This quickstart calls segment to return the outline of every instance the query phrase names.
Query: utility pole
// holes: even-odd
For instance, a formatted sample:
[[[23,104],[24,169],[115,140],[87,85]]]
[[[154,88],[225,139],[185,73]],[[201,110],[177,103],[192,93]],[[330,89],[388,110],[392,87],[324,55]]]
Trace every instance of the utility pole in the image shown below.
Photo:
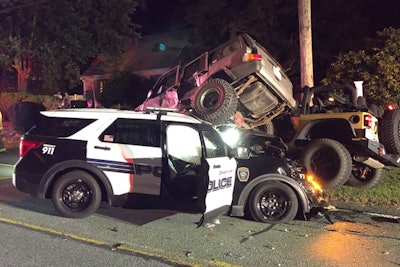
[[[311,0],[298,0],[298,7],[299,29],[300,55],[300,61],[301,83],[301,88],[304,88],[305,86],[312,87],[314,86],[313,69],[312,46],[312,41],[311,18]]]

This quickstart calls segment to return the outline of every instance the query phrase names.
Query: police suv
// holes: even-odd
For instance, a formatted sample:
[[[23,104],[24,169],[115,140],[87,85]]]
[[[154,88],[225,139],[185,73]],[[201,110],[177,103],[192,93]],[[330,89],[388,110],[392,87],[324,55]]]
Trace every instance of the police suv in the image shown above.
[[[254,206],[250,209],[254,219],[265,222],[291,220],[300,208],[304,212],[308,212],[315,203],[310,201],[314,196],[301,189],[301,181],[297,182],[288,175],[289,170],[266,160],[251,157],[248,149],[241,146],[231,148],[221,138],[220,133],[209,124],[187,115],[161,110],[143,111],[139,112],[108,109],[69,109],[42,112],[34,126],[21,138],[20,157],[14,168],[13,183],[18,190],[45,199],[51,199],[55,208],[61,216],[73,218],[82,218],[90,215],[96,211],[103,200],[113,206],[119,203],[120,198],[133,193],[147,194],[170,200],[163,203],[172,203],[176,200],[192,203],[203,213],[199,226],[215,217],[231,210],[230,215],[242,216],[247,205]],[[263,176],[265,170],[277,170],[278,174]],[[241,168],[237,169],[238,160],[244,160],[240,163]],[[237,180],[241,185],[236,188]]]
[[[231,204],[236,172],[236,160],[228,153],[232,152],[221,139],[217,131],[211,126],[191,117],[181,114],[162,111],[158,112],[139,112],[104,109],[70,109],[42,112],[39,121],[21,138],[20,159],[16,164],[13,176],[13,183],[18,190],[43,198],[51,198],[55,208],[63,217],[80,218],[88,216],[95,212],[103,200],[112,205],[119,197],[129,193],[140,193],[195,201],[204,212],[201,222],[207,221],[212,217],[228,211]]]

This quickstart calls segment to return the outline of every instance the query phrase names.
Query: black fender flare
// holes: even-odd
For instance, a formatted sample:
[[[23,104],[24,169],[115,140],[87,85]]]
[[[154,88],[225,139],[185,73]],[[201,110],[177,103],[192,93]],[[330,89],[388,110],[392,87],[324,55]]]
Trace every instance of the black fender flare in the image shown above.
[[[100,184],[101,182],[100,186],[105,188],[105,193],[107,202],[111,205],[111,201],[113,194],[112,187],[105,173],[93,165],[85,161],[81,160],[67,160],[56,164],[51,167],[43,176],[43,178],[40,183],[38,189],[38,194],[37,192],[38,197],[45,199],[47,196],[48,191],[57,175],[65,172],[70,169],[78,169],[92,173],[96,180],[98,180]]]
[[[244,188],[240,194],[237,205],[232,205],[231,215],[236,216],[244,216],[244,210],[246,206],[247,201],[251,192],[255,187],[264,182],[281,182],[286,184],[292,188],[295,192],[299,199],[299,202],[304,213],[309,213],[311,205],[310,201],[307,196],[307,194],[301,187],[293,178],[279,174],[275,173],[266,174],[259,176],[247,183],[247,184]]]
[[[356,137],[356,133],[354,128],[348,120],[343,118],[323,118],[319,119],[313,120],[307,123],[296,135],[295,140],[296,146],[300,142],[306,140],[321,138],[328,138],[341,141],[350,140]],[[330,129],[332,128],[341,129],[341,137],[335,136],[336,135],[328,136],[324,135],[318,136],[317,131],[318,128],[323,129]]]

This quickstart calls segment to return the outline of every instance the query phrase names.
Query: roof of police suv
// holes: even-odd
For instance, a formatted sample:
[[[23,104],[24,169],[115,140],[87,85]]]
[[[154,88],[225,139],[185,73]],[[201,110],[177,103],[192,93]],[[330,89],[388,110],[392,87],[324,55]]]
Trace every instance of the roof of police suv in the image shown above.
[[[203,122],[191,116],[168,110],[137,111],[128,110],[110,109],[104,108],[100,109],[88,108],[78,108],[74,109],[63,109],[48,111],[42,111],[41,114],[45,116],[52,117],[77,118],[95,119],[118,118],[142,119],[153,120],[157,119],[157,115],[161,113],[161,120],[182,122],[191,123],[203,123]]]

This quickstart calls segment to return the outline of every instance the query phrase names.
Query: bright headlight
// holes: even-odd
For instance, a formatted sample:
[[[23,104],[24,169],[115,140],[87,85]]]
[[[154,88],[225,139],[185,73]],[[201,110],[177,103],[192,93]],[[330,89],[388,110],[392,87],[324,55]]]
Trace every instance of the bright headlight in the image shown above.
[[[221,132],[221,136],[225,143],[232,147],[233,147],[238,143],[240,136],[240,134],[238,130],[234,128],[230,128]]]

